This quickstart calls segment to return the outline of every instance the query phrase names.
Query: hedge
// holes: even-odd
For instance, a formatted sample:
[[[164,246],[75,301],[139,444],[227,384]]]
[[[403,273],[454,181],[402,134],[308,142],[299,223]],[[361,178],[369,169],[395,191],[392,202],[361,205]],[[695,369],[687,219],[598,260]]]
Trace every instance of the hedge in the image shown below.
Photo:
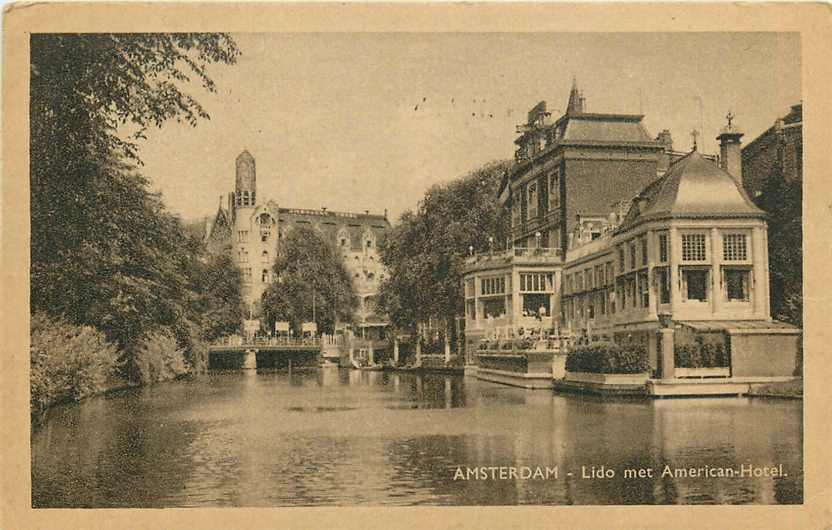
[[[682,345],[677,343],[674,347],[674,356],[675,366],[681,368],[701,368],[724,367],[730,366],[727,352],[724,345],[720,343],[698,343]]]
[[[571,372],[584,372],[610,374],[637,374],[647,372],[649,368],[646,348],[640,344],[619,345],[611,343],[602,343],[597,345],[582,346],[572,350],[567,356],[565,368]]]

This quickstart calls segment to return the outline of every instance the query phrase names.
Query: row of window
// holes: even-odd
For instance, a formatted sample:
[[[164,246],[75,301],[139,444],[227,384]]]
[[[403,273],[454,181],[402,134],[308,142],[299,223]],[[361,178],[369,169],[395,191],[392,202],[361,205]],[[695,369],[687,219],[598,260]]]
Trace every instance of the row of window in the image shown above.
[[[641,271],[619,279],[615,287],[564,299],[561,315],[565,322],[586,319],[591,319],[632,308],[649,308],[651,293],[647,271]],[[713,295],[711,291],[710,268],[696,267],[680,267],[680,290],[682,301],[691,301],[708,302]],[[749,302],[751,295],[751,268],[729,268],[723,268],[720,284],[723,299],[729,302]],[[670,276],[668,267],[658,267],[653,270],[655,291],[659,304],[670,304]]]
[[[550,292],[554,291],[554,275],[551,273],[520,273],[520,292]]]
[[[570,294],[582,291],[604,287],[610,285],[614,282],[614,275],[613,262],[610,261],[605,263],[597,264],[592,267],[566,275],[564,282],[564,294]]]
[[[500,276],[498,277],[481,278],[481,295],[486,296],[504,294],[505,292],[505,276]]]
[[[539,214],[539,193],[547,193],[545,200],[549,212],[560,207],[560,173],[559,168],[554,168],[548,172],[545,178],[547,180],[537,179],[532,181],[514,191],[513,195],[512,210],[512,225],[516,227],[526,220],[537,218]],[[524,212],[523,204],[526,207]]]
[[[647,236],[642,236],[618,246],[619,273],[629,270],[647,266],[649,252]],[[707,233],[681,233],[681,262],[708,262],[708,254]],[[722,260],[729,262],[748,261],[748,239],[745,233],[724,233],[722,237]],[[669,258],[669,237],[666,232],[658,234],[658,264],[668,263]]]
[[[256,192],[252,191],[243,191],[236,195],[236,206],[255,206],[256,202]]]
[[[523,316],[530,317],[537,317],[542,318],[550,315],[552,294],[540,293],[528,293],[521,295],[521,312]],[[482,311],[482,318],[489,319],[498,319],[505,316],[507,308],[511,306],[512,296],[506,297],[498,297],[481,300],[479,303]],[[477,305],[475,300],[468,300],[466,303],[466,316],[471,320],[477,320],[478,316],[477,311]]]
[[[243,267],[242,269],[243,281],[246,285],[252,283],[252,267]],[[260,277],[260,281],[263,283],[269,283],[271,275],[268,269],[262,269]]]

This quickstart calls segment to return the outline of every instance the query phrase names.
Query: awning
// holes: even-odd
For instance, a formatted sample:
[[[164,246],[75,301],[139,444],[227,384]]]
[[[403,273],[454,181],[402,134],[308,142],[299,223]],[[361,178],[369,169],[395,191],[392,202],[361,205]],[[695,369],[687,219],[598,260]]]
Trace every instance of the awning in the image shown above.
[[[755,334],[759,333],[772,334],[799,334],[801,329],[791,324],[774,320],[747,321],[729,320],[723,321],[679,321],[678,324],[700,332],[718,332],[725,331],[732,334]]]

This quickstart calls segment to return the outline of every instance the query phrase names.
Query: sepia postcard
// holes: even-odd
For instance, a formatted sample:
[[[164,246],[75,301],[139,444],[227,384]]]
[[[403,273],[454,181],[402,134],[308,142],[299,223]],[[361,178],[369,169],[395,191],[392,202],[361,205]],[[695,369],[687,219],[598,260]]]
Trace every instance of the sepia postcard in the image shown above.
[[[3,21],[2,335],[3,339],[0,528],[551,528],[832,529],[826,349],[831,296],[823,274],[830,255],[830,8],[823,4],[618,3],[9,3]]]

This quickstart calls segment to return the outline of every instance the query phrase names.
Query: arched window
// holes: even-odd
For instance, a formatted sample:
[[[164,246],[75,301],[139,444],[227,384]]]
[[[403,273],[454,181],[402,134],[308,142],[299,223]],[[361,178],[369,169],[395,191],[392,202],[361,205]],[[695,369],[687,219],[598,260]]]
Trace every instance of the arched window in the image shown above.
[[[350,237],[349,233],[346,229],[342,227],[337,234],[337,241],[339,248],[344,249],[348,248],[350,245]]]
[[[261,276],[261,280],[264,284],[265,283],[268,281],[268,277],[269,273],[267,269],[263,269]]]
[[[375,236],[371,230],[366,229],[363,234],[362,239],[364,243],[363,246],[367,249],[371,249],[375,247]]]
[[[260,225],[260,230],[261,242],[267,242],[271,234],[272,228],[275,223],[273,218],[269,214],[264,212],[258,216],[257,221]]]

